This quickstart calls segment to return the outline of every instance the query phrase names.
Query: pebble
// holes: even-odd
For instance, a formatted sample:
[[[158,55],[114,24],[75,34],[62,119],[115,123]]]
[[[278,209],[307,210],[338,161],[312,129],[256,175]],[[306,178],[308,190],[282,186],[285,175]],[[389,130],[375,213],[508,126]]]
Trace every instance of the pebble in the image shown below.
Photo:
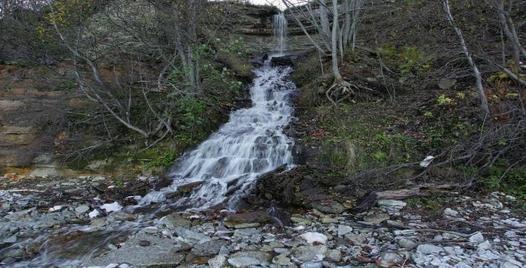
[[[473,235],[469,237],[469,242],[474,243],[480,243],[484,241],[484,235],[483,237],[482,233],[478,232]]]
[[[328,239],[326,235],[320,233],[314,232],[309,232],[302,234],[300,237],[310,244],[326,244],[327,240]]]
[[[422,244],[417,246],[417,252],[425,255],[432,254],[436,254],[444,250],[442,249],[444,248],[430,244]]]
[[[325,202],[318,206],[325,211],[308,210],[292,217],[293,225],[280,229],[270,224],[261,223],[240,228],[226,228],[220,218],[211,217],[205,213],[194,212],[190,215],[178,213],[170,214],[149,225],[145,225],[128,238],[116,239],[106,248],[105,256],[115,256],[99,267],[112,263],[112,267],[136,267],[161,265],[165,267],[261,267],[355,267],[365,261],[370,261],[381,267],[397,267],[405,263],[417,267],[453,267],[457,268],[478,267],[505,268],[526,267],[525,250],[526,236],[522,231],[526,222],[506,206],[510,202],[504,194],[496,194],[489,197],[471,198],[459,196],[443,212],[443,217],[434,222],[414,211],[398,209],[405,205],[396,200],[383,200],[379,206],[356,216],[371,221],[362,223],[349,215],[327,213],[338,209],[338,203]],[[106,210],[98,207],[90,211],[88,204],[103,204],[102,200],[92,198],[82,204],[72,202],[72,207],[50,203],[40,206],[34,196],[29,197],[0,191],[0,246],[13,245],[11,249],[0,252],[0,264],[8,266],[15,265],[29,253],[38,251],[47,238],[46,233],[55,231],[54,226],[64,226],[70,222],[80,223],[78,208],[87,206],[83,213],[96,214],[90,225],[79,228],[89,232],[89,236],[81,238],[79,246],[86,247],[99,242],[96,230],[121,230],[140,215],[122,211],[110,213],[107,217],[100,217],[100,211]],[[416,229],[442,229],[461,215],[474,223],[488,228],[487,233],[474,233],[467,239],[470,243],[444,243],[452,240],[465,239],[450,232],[430,232]],[[142,257],[147,263],[139,264],[130,259],[125,261],[117,259],[121,255]],[[462,233],[472,233],[467,225],[458,230],[452,225],[451,231]],[[154,260],[155,256],[164,256],[159,252],[164,252],[166,259]],[[40,210],[35,207],[53,208]],[[374,226],[373,222],[385,224]],[[21,240],[28,244],[22,247]],[[25,240],[32,237],[35,241]]]
[[[353,230],[353,228],[349,226],[345,225],[338,225],[337,231],[337,235],[340,237],[341,237],[347,234],[352,232]]]
[[[89,209],[90,209],[88,205],[81,205],[75,208],[75,212],[78,214],[83,214],[89,211]]]
[[[459,212],[450,208],[446,208],[443,213],[446,216],[455,218],[459,216]]]

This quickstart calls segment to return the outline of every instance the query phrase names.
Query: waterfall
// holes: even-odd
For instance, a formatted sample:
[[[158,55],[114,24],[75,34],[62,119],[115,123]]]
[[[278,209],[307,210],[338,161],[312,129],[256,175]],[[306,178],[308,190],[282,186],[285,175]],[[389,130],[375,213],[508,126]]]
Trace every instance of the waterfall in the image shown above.
[[[274,36],[276,40],[277,46],[276,44],[276,49],[279,53],[279,55],[283,55],[284,52],[287,48],[287,20],[283,12],[281,12],[273,16],[273,30]]]
[[[238,199],[248,193],[258,177],[283,165],[292,165],[292,156],[291,149],[294,142],[284,134],[283,130],[290,122],[293,110],[288,98],[296,87],[288,78],[292,70],[290,67],[272,67],[269,59],[263,66],[255,70],[256,77],[250,89],[252,107],[235,111],[231,114],[228,122],[195,149],[186,153],[171,170],[170,177],[174,180],[172,185],[160,191],[152,192],[143,198],[141,205],[166,202],[166,194],[177,191],[178,187],[191,184],[199,185],[190,196],[174,201],[171,206],[183,208],[205,209],[224,202],[230,208],[234,208]]]

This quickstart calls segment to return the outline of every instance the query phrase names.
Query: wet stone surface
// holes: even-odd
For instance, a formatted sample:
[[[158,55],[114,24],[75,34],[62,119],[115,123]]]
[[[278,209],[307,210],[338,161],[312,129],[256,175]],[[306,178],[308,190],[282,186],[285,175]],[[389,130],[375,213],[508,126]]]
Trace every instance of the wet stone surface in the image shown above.
[[[465,196],[454,197],[449,208],[444,209],[433,221],[409,207],[404,201],[382,200],[372,210],[353,215],[333,202],[324,204],[324,212],[314,208],[294,212],[289,216],[290,226],[281,226],[272,220],[272,213],[262,208],[236,213],[226,211],[172,212],[148,220],[143,213],[132,211],[133,202],[128,201],[132,195],[113,195],[90,188],[92,182],[102,183],[92,178],[78,178],[70,181],[46,181],[28,191],[22,191],[22,184],[0,189],[0,266],[41,266],[50,262],[60,267],[289,267],[494,267],[502,268],[524,267],[526,263],[526,221],[508,208],[515,202],[514,198],[500,193],[494,193],[477,199]],[[64,197],[66,192],[80,186],[86,186],[82,195]],[[92,211],[98,211],[98,215],[90,217]],[[151,180],[137,177],[138,182]],[[98,188],[112,188],[110,184]]]

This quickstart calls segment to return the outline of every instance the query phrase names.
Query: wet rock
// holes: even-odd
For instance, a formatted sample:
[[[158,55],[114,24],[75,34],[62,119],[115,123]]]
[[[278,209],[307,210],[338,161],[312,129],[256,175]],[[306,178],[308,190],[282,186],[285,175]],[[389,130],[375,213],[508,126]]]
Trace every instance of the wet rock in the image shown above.
[[[227,245],[227,242],[223,240],[209,240],[211,241],[207,241],[194,245],[191,251],[191,253],[197,256],[212,256],[218,254],[220,250],[222,247]]]
[[[292,254],[295,259],[301,262],[318,261],[322,261],[325,257],[326,251],[327,253],[327,247],[323,245],[317,245],[315,246],[300,246],[292,249]]]

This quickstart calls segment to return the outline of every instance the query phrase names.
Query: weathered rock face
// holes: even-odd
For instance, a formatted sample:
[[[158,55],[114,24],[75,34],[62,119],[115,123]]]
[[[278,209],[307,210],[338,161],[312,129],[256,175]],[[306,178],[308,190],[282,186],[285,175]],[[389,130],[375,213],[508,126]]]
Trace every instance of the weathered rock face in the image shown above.
[[[56,83],[55,77],[51,77],[43,68],[35,67],[17,67],[3,64],[0,68],[0,86],[3,90],[0,94],[0,171],[7,167],[22,167],[36,165],[42,167],[49,167],[53,161],[48,156],[53,150],[54,142],[63,121],[68,96],[64,91],[60,91],[50,85]],[[61,76],[59,73],[54,75]]]

